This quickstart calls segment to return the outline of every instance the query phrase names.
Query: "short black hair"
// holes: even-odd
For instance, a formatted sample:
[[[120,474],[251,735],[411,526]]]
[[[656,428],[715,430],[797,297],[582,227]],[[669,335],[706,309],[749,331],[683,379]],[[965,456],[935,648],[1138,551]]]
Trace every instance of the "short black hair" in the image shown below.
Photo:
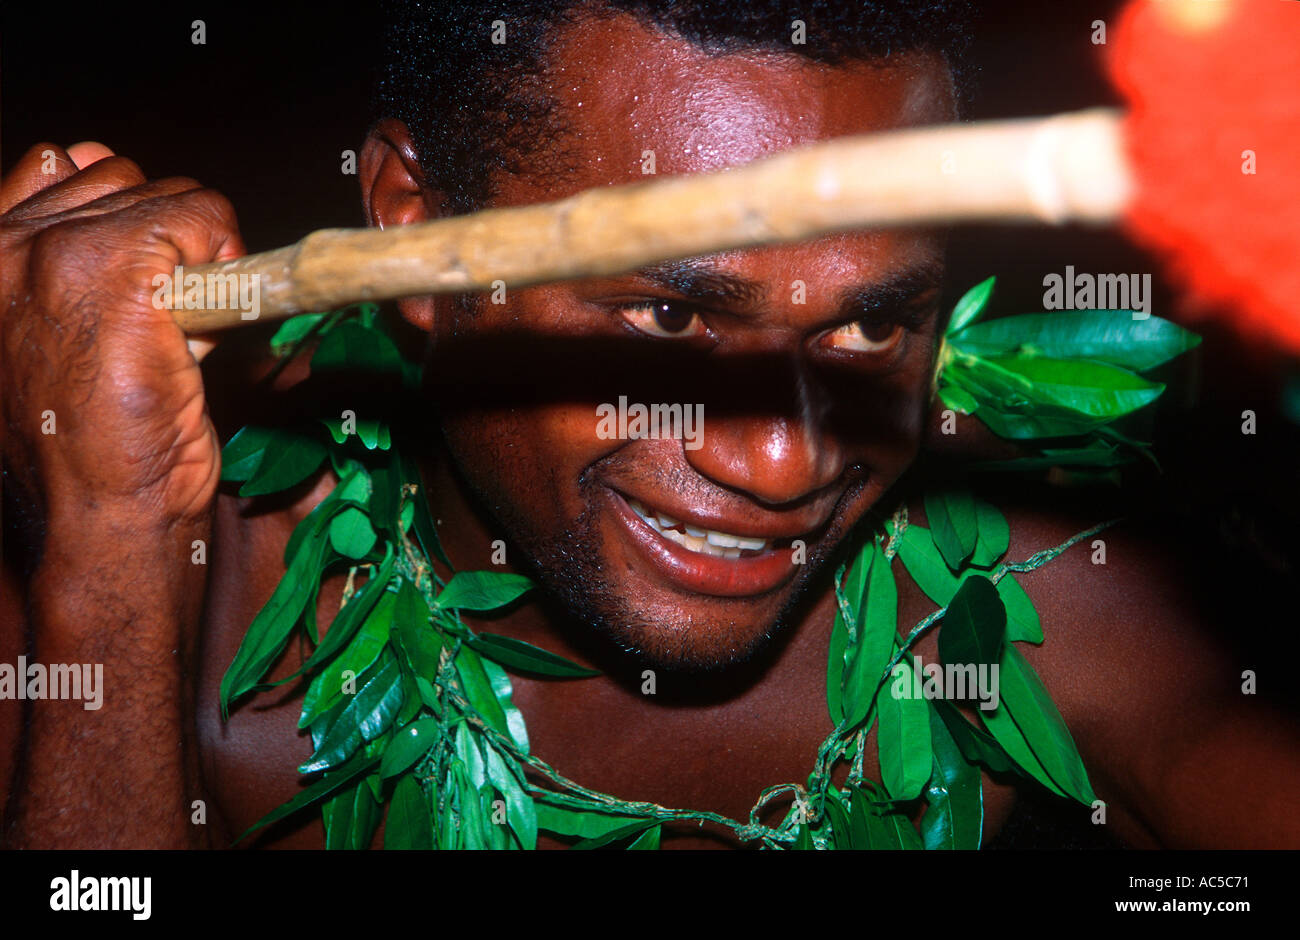
[[[473,211],[489,202],[496,172],[514,170],[522,157],[533,156],[556,136],[552,105],[540,81],[548,35],[584,14],[631,13],[647,24],[680,36],[709,51],[723,53],[749,49],[786,53],[829,64],[885,57],[894,53],[923,50],[941,53],[951,69],[961,100],[969,95],[970,10],[968,0],[807,0],[798,4],[771,0],[436,0],[395,0],[388,4],[384,51],[375,96],[375,116],[401,119],[410,131],[427,180],[446,194],[452,214]],[[805,23],[806,43],[792,44],[792,22],[797,19]],[[493,22],[505,24],[507,42],[492,43]]]

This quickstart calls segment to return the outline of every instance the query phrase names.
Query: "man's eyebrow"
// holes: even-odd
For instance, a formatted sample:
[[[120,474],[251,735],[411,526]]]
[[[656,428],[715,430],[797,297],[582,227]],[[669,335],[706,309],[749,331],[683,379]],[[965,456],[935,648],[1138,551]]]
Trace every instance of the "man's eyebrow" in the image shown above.
[[[699,302],[730,306],[752,306],[760,302],[765,292],[758,282],[719,269],[712,263],[698,259],[688,259],[654,265],[637,270],[634,275]]]
[[[714,263],[701,259],[688,259],[649,266],[635,271],[634,276],[697,301],[725,306],[757,306],[766,292],[759,282],[719,269]],[[882,312],[896,312],[922,293],[941,287],[944,267],[938,260],[916,265],[891,274],[885,280],[845,289],[839,296],[838,305],[844,320],[863,319]]]
[[[881,314],[897,316],[904,314],[906,306],[921,294],[941,288],[943,279],[943,267],[938,261],[907,268],[892,274],[882,281],[846,289],[841,296],[839,306],[844,320],[868,319]],[[917,310],[918,317],[923,313]]]

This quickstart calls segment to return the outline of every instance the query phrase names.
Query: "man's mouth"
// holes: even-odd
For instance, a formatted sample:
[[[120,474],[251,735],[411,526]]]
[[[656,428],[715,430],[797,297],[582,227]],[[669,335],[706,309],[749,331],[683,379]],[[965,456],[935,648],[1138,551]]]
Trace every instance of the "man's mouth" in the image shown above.
[[[681,591],[720,597],[750,597],[774,591],[790,581],[807,554],[806,547],[793,545],[798,540],[787,536],[744,534],[698,525],[702,520],[679,519],[638,499],[607,490],[625,542],[630,542],[634,553],[644,561],[651,572]]]
[[[660,511],[648,508],[638,500],[628,499],[627,504],[637,515],[663,537],[690,551],[723,558],[751,557],[771,549],[774,540],[746,537],[694,526],[676,520]]]

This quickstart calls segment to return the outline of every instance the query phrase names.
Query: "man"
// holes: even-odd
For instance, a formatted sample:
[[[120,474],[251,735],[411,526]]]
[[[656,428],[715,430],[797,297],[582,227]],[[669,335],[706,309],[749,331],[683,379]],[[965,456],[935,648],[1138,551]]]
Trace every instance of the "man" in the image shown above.
[[[508,567],[537,577],[547,594],[491,627],[602,669],[602,677],[569,684],[517,678],[515,699],[528,720],[533,750],[570,778],[618,796],[745,816],[763,786],[802,779],[829,726],[822,692],[833,603],[827,560],[916,457],[922,442],[939,331],[942,241],[936,232],[894,231],[727,253],[620,276],[510,291],[504,304],[417,297],[398,304],[406,324],[427,337],[430,383],[424,480],[447,552],[458,570],[489,568],[496,539],[508,544]],[[12,846],[220,846],[301,787],[293,768],[308,754],[295,693],[261,695],[220,723],[216,690],[246,628],[279,579],[287,536],[336,481],[326,473],[273,505],[250,504],[219,488],[219,442],[207,405],[232,412],[167,314],[151,305],[153,274],[244,253],[231,205],[189,179],[146,180],[130,161],[90,147],[36,146],[2,184],[6,465],[39,533],[23,611],[32,661],[104,663],[107,701],[99,714],[72,702],[34,701],[21,736],[21,767],[7,805]],[[745,17],[711,4],[520,4],[492,45],[494,13],[469,4],[440,16],[407,9],[396,27],[378,120],[361,155],[362,200],[369,224],[388,227],[478,208],[554,200],[591,187],[641,180],[648,152],[659,175],[710,171],[835,136],[955,120],[958,96],[952,63],[961,38],[941,4],[919,13],[820,7],[797,45],[785,12],[751,4]],[[1025,582],[1047,625],[1048,642],[1027,652],[1071,727],[1115,834],[1137,845],[1300,845],[1295,787],[1300,759],[1292,726],[1240,692],[1240,680],[1174,589],[1175,573],[1135,537],[1115,532],[1103,567],[1078,549]],[[704,405],[701,447],[676,439],[606,440],[595,433],[597,407],[620,400]],[[1013,559],[1057,543],[1100,517],[1011,511]],[[1006,818],[1016,794],[1008,782],[986,778],[986,837]],[[261,844],[319,846],[320,825],[302,816]],[[899,611],[906,626],[931,607],[908,583]],[[668,833],[672,846],[723,844],[715,832]],[[330,581],[319,600],[322,624],[338,606],[343,584]],[[291,675],[304,653],[291,648],[271,678]],[[212,545],[209,566],[192,564],[195,542]],[[11,608],[7,661],[21,649]],[[645,668],[659,676],[655,695],[641,693]],[[793,563],[792,540],[807,544],[807,565]],[[235,422],[279,405],[257,400]],[[209,808],[206,825],[193,824],[195,799]],[[55,151],[55,173],[41,172],[45,150]],[[932,637],[917,651],[937,659]]]

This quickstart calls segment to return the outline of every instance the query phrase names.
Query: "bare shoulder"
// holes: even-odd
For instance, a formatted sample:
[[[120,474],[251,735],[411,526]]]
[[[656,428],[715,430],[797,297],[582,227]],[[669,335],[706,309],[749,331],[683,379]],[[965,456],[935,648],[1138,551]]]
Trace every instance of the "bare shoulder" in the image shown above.
[[[1198,545],[1197,532],[1161,526],[1137,514],[1085,538],[1036,571],[1016,575],[1040,611],[1046,642],[1024,650],[1066,719],[1117,834],[1136,845],[1250,846],[1299,843],[1300,829],[1274,826],[1258,817],[1260,795],[1243,778],[1252,775],[1294,780],[1300,765],[1300,739],[1293,719],[1256,693],[1255,685],[1270,650],[1234,641],[1240,625],[1232,623],[1231,582],[1216,575],[1208,532]],[[1002,503],[1012,531],[1009,557],[1017,561],[1059,544],[1109,518],[1114,511],[1108,500],[1063,498],[1033,506]],[[1293,817],[1300,806],[1300,789],[1291,784],[1276,788],[1265,800]]]

